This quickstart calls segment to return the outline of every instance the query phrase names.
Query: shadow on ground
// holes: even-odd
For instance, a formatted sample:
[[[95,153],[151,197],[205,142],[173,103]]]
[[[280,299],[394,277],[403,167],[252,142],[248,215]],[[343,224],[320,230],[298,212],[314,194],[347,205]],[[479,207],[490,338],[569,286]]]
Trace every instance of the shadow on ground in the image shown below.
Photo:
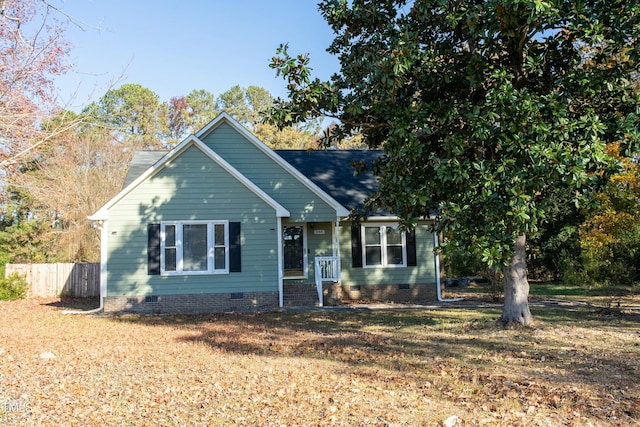
[[[54,300],[42,303],[42,305],[68,310],[78,310],[85,311],[94,309],[99,307],[100,303],[99,297],[77,298],[79,297],[61,297],[61,298]]]

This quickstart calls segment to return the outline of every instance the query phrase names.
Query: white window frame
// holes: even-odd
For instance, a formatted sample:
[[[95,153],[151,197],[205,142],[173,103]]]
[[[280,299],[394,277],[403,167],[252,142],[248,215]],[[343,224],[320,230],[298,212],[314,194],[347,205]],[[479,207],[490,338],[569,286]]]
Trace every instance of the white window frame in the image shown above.
[[[387,227],[391,227],[398,228],[398,223],[370,223],[361,225],[362,264],[363,268],[402,268],[407,267],[407,250],[406,231],[401,231],[402,241],[402,252],[403,264],[388,264],[387,255],[387,235],[386,231]],[[366,233],[365,231],[366,227],[374,228],[378,228],[380,231],[381,264],[367,264],[367,250]]]
[[[229,274],[229,221],[211,221],[189,220],[187,221],[171,221],[161,222],[161,275],[171,276],[180,275]],[[200,225],[207,224],[207,269],[199,271],[184,271],[183,258],[183,231],[185,225]],[[168,248],[176,247],[176,267],[175,271],[167,271],[165,263],[166,261],[166,233],[165,231],[167,226],[175,226],[175,245]],[[215,244],[215,225],[224,225],[225,269],[215,269],[215,248],[223,246]]]

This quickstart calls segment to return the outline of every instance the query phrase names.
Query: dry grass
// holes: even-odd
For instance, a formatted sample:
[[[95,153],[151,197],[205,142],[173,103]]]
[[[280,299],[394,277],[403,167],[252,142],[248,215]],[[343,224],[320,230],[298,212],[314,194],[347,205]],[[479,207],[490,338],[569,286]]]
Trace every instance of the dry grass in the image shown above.
[[[640,347],[639,318],[630,314],[603,316],[586,307],[533,308],[538,323],[527,329],[501,329],[491,321],[499,316],[498,309],[437,309],[351,310],[186,316],[62,316],[62,304],[55,300],[26,300],[0,303],[0,425],[43,426],[173,426],[244,425],[248,426],[369,425],[439,425],[455,414],[459,426],[637,425],[640,414]]]

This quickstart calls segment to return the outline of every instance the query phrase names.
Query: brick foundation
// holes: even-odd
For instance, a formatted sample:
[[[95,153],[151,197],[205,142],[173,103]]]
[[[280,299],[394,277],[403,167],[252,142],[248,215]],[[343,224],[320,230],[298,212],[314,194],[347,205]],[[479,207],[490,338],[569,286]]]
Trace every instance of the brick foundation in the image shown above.
[[[316,285],[312,283],[308,284],[302,283],[287,283],[285,282],[283,286],[283,303],[285,307],[297,307],[318,306],[318,297],[316,287]]]
[[[277,310],[278,305],[278,292],[239,292],[237,293],[195,294],[148,296],[128,296],[106,297],[104,301],[104,311],[114,313],[122,312],[151,314],[174,313],[206,313],[236,311],[243,312]]]
[[[433,301],[437,299],[437,291],[435,283],[418,284],[397,284],[375,285],[352,285],[342,283],[342,297],[343,301],[354,301],[358,300],[384,302],[418,302]]]
[[[298,307],[319,306],[316,283],[285,283],[283,286],[283,303],[285,307]],[[323,306],[337,306],[342,304],[342,288],[340,283],[323,282]]]
[[[405,302],[422,302],[437,300],[436,283],[415,284],[356,285],[326,282],[323,285],[323,301],[325,306],[337,306],[349,301],[394,302],[398,303]],[[315,284],[294,283],[290,284],[284,283],[284,289],[283,301],[285,307],[298,306],[318,306],[318,298]]]
[[[147,296],[128,296],[106,297],[104,301],[104,311],[112,313],[122,312],[152,314],[177,313],[208,313],[233,311],[240,312],[267,311],[278,310],[278,292],[239,292],[237,293],[201,294]],[[325,306],[336,306],[348,301],[407,302],[416,302],[432,301],[437,298],[436,283],[417,284],[356,285],[326,282],[323,285],[323,301]],[[316,284],[284,283],[283,303],[285,307],[304,306],[319,306]]]

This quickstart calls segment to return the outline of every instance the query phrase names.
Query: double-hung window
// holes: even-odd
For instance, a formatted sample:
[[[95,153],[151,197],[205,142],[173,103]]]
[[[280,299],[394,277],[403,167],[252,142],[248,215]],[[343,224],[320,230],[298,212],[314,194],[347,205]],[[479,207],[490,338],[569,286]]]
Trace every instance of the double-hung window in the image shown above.
[[[162,222],[161,227],[161,274],[171,275],[176,274],[216,274],[229,272],[229,223],[225,221],[178,221],[174,222]]]
[[[362,225],[361,231],[362,233],[362,241],[364,249],[362,253],[364,267],[403,267],[407,266],[407,241],[405,232],[401,231],[397,224],[369,225]]]

